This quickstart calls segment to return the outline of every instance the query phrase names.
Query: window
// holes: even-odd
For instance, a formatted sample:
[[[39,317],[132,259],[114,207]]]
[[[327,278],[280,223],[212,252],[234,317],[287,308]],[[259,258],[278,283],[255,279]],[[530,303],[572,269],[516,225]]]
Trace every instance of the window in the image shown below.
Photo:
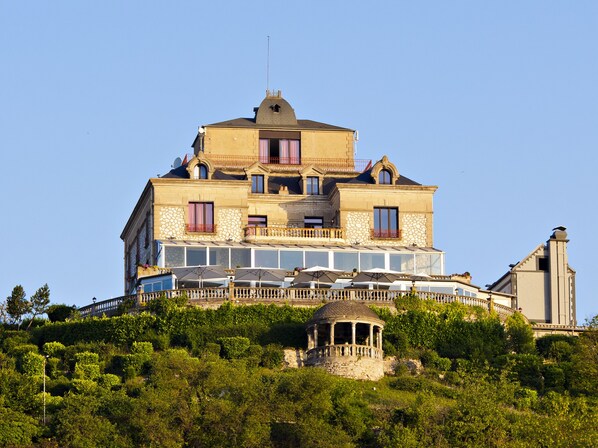
[[[267,227],[267,216],[259,216],[255,215],[253,216],[249,216],[248,219],[248,226],[251,227]]]
[[[274,131],[260,131],[259,150],[259,162],[269,164],[301,164],[300,149],[300,132]]]
[[[392,180],[391,172],[388,170],[384,169],[380,171],[378,178],[378,183],[381,184],[391,184],[391,178]]]
[[[206,166],[207,165],[199,164],[194,167],[193,173],[193,178],[196,179],[208,179],[208,170]]]
[[[373,237],[378,238],[400,238],[400,233],[398,227],[398,208],[380,207],[374,207],[374,222]]]
[[[187,232],[196,232],[213,233],[215,232],[214,217],[214,204],[210,202],[190,202],[188,208],[188,217]]]
[[[319,177],[313,176],[308,176],[306,180],[306,194],[309,195],[319,195]]]
[[[145,224],[145,236],[144,247],[147,248],[149,247],[151,236],[151,226],[150,215],[149,211],[146,215]]]
[[[308,228],[321,229],[323,228],[323,218],[321,217],[305,217],[304,220],[304,228]]]
[[[538,270],[541,271],[548,272],[549,270],[549,268],[548,257],[537,257],[537,262]]]
[[[252,180],[252,193],[264,193],[264,176],[262,175],[253,175],[251,176]]]

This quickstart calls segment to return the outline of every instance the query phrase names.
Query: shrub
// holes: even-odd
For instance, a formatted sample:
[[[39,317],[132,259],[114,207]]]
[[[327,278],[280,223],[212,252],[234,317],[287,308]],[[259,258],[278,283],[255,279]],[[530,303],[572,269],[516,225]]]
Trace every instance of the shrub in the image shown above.
[[[66,319],[70,317],[73,312],[77,310],[77,306],[70,306],[63,304],[55,304],[49,306],[46,313],[51,323],[52,322],[61,322],[66,321]]]
[[[250,340],[245,337],[236,336],[234,337],[224,337],[218,338],[218,342],[221,347],[221,353],[224,358],[231,359],[235,359],[244,356],[248,349],[250,345]]]
[[[28,352],[23,355],[20,364],[20,369],[22,373],[28,376],[41,378],[45,374],[44,369],[44,361],[45,361],[43,356],[33,352]]]
[[[98,380],[98,384],[102,387],[107,389],[111,389],[121,384],[120,378],[119,376],[112,374],[104,374],[100,376]]]
[[[43,345],[42,350],[43,353],[51,357],[61,358],[64,354],[66,349],[65,345],[59,342],[53,341],[51,342],[47,342]]]
[[[275,368],[279,368],[282,364],[284,359],[284,355],[283,346],[276,344],[269,344],[264,347],[263,353],[261,357],[261,366],[272,369]]]
[[[566,342],[574,348],[578,342],[578,338],[573,336],[559,335],[547,335],[536,339],[536,348],[539,354],[544,357],[547,358],[551,357],[550,350],[554,342]]]
[[[150,356],[154,353],[154,348],[151,342],[133,342],[132,346],[131,351],[134,354],[141,354],[145,355]]]

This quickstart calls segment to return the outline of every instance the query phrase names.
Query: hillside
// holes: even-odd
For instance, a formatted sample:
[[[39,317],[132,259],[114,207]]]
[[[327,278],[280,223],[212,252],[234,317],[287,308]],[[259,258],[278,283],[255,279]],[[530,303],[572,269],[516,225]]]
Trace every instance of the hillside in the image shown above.
[[[432,446],[446,447],[515,446],[574,447],[598,446],[598,332],[595,327],[578,338],[548,336],[533,342],[529,326],[515,315],[504,327],[496,317],[479,310],[456,305],[442,306],[413,299],[400,302],[398,314],[385,309],[374,309],[386,321],[384,346],[385,354],[422,361],[424,368],[421,373],[412,372],[403,364],[380,382],[357,381],[336,377],[317,369],[282,369],[282,347],[306,348],[304,324],[316,310],[262,305],[248,306],[224,306],[216,310],[188,309],[171,302],[157,300],[146,314],[46,323],[28,332],[0,329],[0,446],[39,446],[106,447],[155,446],[341,447]],[[46,419],[44,426],[43,366],[45,363]]]

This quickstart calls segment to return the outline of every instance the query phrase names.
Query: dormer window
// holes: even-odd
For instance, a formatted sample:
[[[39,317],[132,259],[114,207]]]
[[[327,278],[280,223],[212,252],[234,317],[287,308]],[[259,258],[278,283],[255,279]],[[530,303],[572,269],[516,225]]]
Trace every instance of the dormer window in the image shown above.
[[[282,107],[278,104],[275,104],[271,106],[271,110],[272,109],[274,113],[279,113],[281,108]]]
[[[206,166],[202,164],[199,164],[194,167],[194,179],[208,179],[208,170]]]
[[[313,176],[308,176],[306,179],[306,194],[309,195],[319,195],[319,177]]]
[[[262,175],[253,175],[251,176],[252,182],[252,188],[251,192],[254,193],[264,193],[264,176]]]
[[[390,171],[386,169],[382,169],[379,174],[378,179],[378,183],[381,184],[390,185],[392,182],[392,175]]]

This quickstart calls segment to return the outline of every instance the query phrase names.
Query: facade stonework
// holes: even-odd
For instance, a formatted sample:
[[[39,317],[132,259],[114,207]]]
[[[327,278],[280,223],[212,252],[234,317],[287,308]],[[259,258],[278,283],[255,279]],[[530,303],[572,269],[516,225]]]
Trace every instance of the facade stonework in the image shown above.
[[[328,372],[332,374],[348,378],[355,379],[376,381],[381,379],[384,375],[384,363],[377,359],[361,357],[344,357],[340,360],[338,356],[337,359],[323,358],[313,361],[310,365],[314,367],[324,368]]]
[[[181,207],[161,207],[159,214],[159,231],[156,238],[171,239],[185,239],[185,210]]]
[[[349,244],[365,244],[370,242],[370,236],[371,228],[370,219],[371,213],[367,212],[347,212],[346,225],[346,239]]]
[[[427,236],[426,231],[427,227],[427,218],[425,214],[410,214],[406,213],[402,215],[402,226],[401,228],[403,245],[408,246],[415,245],[421,247],[426,247],[427,243]]]
[[[218,235],[218,239],[222,241],[230,241],[239,242],[243,240],[242,223],[242,212],[240,209],[226,208],[217,210],[218,221],[217,219],[218,225],[217,229]]]

